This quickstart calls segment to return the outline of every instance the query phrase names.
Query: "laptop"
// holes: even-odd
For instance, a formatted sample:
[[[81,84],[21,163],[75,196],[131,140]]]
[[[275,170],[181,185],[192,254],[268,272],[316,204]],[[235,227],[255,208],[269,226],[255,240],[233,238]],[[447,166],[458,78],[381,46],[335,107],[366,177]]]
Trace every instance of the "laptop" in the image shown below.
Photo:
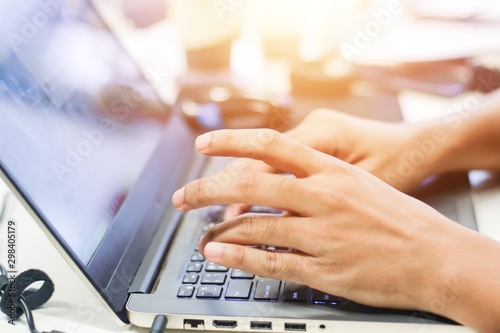
[[[62,5],[56,0],[27,0],[20,3],[2,3],[0,13],[0,89],[0,165],[2,178],[11,188],[74,269],[118,321],[149,327],[158,313],[166,315],[169,329],[264,332],[369,330],[382,322],[385,331],[400,331],[409,325],[449,325],[455,323],[429,313],[372,308],[301,285],[266,278],[207,262],[196,249],[197,241],[210,226],[221,221],[224,206],[209,207],[184,214],[173,208],[170,198],[174,191],[191,180],[214,172],[224,166],[226,159],[203,157],[193,149],[196,134],[180,115],[163,103],[93,7],[85,1],[69,1]],[[466,175],[457,175],[450,180],[425,185],[417,194],[458,222],[475,229],[476,225]],[[428,189],[438,183],[438,191]],[[256,207],[261,211],[269,211],[264,207]]]

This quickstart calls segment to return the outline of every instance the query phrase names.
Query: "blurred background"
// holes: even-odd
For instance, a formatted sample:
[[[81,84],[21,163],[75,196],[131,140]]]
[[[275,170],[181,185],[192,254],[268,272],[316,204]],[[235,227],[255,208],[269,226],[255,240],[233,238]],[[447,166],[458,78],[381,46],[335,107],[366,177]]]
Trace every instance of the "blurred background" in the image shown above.
[[[488,92],[500,85],[500,39],[496,37],[500,31],[500,3],[490,0],[355,0],[351,1],[329,0],[103,0],[96,4],[129,50],[142,65],[146,78],[152,82],[167,103],[174,104],[183,99],[225,100],[235,98],[269,101],[287,108],[287,121],[282,130],[295,124],[313,108],[327,106],[353,114],[393,121],[401,120],[396,97],[399,92],[409,90],[440,96],[453,97],[468,91]],[[212,87],[223,88],[212,92]]]

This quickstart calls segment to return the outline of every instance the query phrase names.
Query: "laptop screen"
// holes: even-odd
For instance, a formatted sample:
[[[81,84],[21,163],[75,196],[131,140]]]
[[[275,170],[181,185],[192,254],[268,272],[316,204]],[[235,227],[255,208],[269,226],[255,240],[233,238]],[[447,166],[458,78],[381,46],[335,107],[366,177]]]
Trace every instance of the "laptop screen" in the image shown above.
[[[77,260],[83,265],[89,265],[100,244],[111,229],[130,192],[157,146],[168,119],[168,113],[129,57],[92,9],[83,1],[50,1],[27,0],[21,1],[1,1],[0,7],[0,159],[2,167],[24,196]],[[128,225],[128,231],[121,234],[120,243],[125,245],[129,243],[139,225]]]

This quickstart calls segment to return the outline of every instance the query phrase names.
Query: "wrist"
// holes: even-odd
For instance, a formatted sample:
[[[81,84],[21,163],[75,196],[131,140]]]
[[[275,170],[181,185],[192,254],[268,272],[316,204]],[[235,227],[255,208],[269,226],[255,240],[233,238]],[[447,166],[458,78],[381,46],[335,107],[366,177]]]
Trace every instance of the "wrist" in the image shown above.
[[[414,124],[413,128],[412,143],[415,150],[424,156],[421,168],[425,177],[446,172],[457,171],[456,167],[458,164],[456,160],[459,155],[460,147],[463,146],[460,136],[456,133],[450,125],[443,122],[427,122],[423,123]]]
[[[434,255],[438,258],[438,267],[433,284],[429,286],[426,298],[421,304],[423,310],[446,317],[482,332],[490,332],[499,325],[498,318],[500,318],[500,281],[496,278],[500,273],[500,268],[493,264],[500,256],[500,244],[481,234],[454,225],[454,226],[446,231],[447,236],[445,241],[441,236],[440,244],[436,244]]]
[[[409,124],[406,129],[408,133],[409,143],[408,158],[415,162],[420,161],[418,164],[419,179],[421,181],[430,176],[447,171],[446,169],[454,155],[453,151],[455,146],[454,139],[450,133],[450,129],[444,124],[439,122],[423,122],[421,123]]]

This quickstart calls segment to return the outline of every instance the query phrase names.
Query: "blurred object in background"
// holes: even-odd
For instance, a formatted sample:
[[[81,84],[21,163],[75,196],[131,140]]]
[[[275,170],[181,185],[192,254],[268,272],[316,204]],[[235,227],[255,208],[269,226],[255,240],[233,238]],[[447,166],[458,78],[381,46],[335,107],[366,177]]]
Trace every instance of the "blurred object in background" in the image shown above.
[[[299,58],[306,61],[316,61],[335,51],[339,43],[350,30],[352,21],[363,0],[342,1],[338,0],[253,0],[249,2],[250,7],[247,14],[247,24],[255,29],[262,43],[265,56],[269,58],[283,58],[293,61]]]
[[[134,24],[135,28],[146,28],[165,19],[166,15],[166,11],[165,0],[123,0],[123,11],[126,17],[130,19]]]
[[[451,97],[456,96],[470,90],[487,93],[500,88],[500,54],[493,55],[440,61],[396,64],[384,66],[384,65],[361,65],[355,66],[358,80],[372,81],[383,88],[397,92],[407,89]]]
[[[462,93],[468,90],[473,79],[473,71],[465,59],[456,59],[447,61],[423,62],[388,65],[358,65],[357,68],[358,79],[371,81],[388,90],[397,91],[408,89],[420,91],[447,96],[454,96]]]
[[[470,60],[470,64],[473,68],[474,76],[473,80],[471,84],[471,89],[478,91],[487,93],[500,88],[500,54],[493,54],[495,55],[481,56],[475,57]]]
[[[244,17],[244,9],[246,1],[240,0],[168,0],[167,5],[167,10],[176,30],[180,40],[185,49],[188,67],[196,69],[208,69],[229,68],[230,62],[231,45],[233,41],[240,33],[241,27]]]
[[[498,2],[497,0],[463,0],[459,1],[455,0],[412,0],[410,3],[410,10],[413,15],[420,18],[452,20],[461,20],[489,22],[500,22],[500,8],[497,6]]]
[[[178,99],[175,105],[175,109],[182,114],[192,127],[198,131],[203,132],[225,128],[241,129],[242,128],[271,128],[280,131],[288,130],[291,104],[290,96],[286,95],[275,95],[259,92],[254,92],[243,90],[228,86],[213,86],[199,87],[194,87],[188,88],[180,92]]]
[[[151,119],[162,123],[166,122],[169,116],[169,109],[158,97],[153,90],[142,89],[136,86],[115,83],[111,83],[103,87],[99,94],[99,102],[101,107],[98,111],[103,113],[106,117],[124,123],[132,122],[142,119]]]
[[[339,55],[335,55],[323,60],[313,61],[309,62],[301,61],[294,63],[291,69],[290,78],[293,93],[297,94],[315,96],[331,96],[346,95],[350,93],[351,84],[355,78],[355,67]]]
[[[248,14],[248,24],[252,26],[256,31],[262,44],[265,56],[269,58],[290,58],[294,59],[298,56],[298,52],[300,41],[300,33],[304,19],[304,14],[308,7],[308,2],[301,0],[252,0],[252,7]]]

